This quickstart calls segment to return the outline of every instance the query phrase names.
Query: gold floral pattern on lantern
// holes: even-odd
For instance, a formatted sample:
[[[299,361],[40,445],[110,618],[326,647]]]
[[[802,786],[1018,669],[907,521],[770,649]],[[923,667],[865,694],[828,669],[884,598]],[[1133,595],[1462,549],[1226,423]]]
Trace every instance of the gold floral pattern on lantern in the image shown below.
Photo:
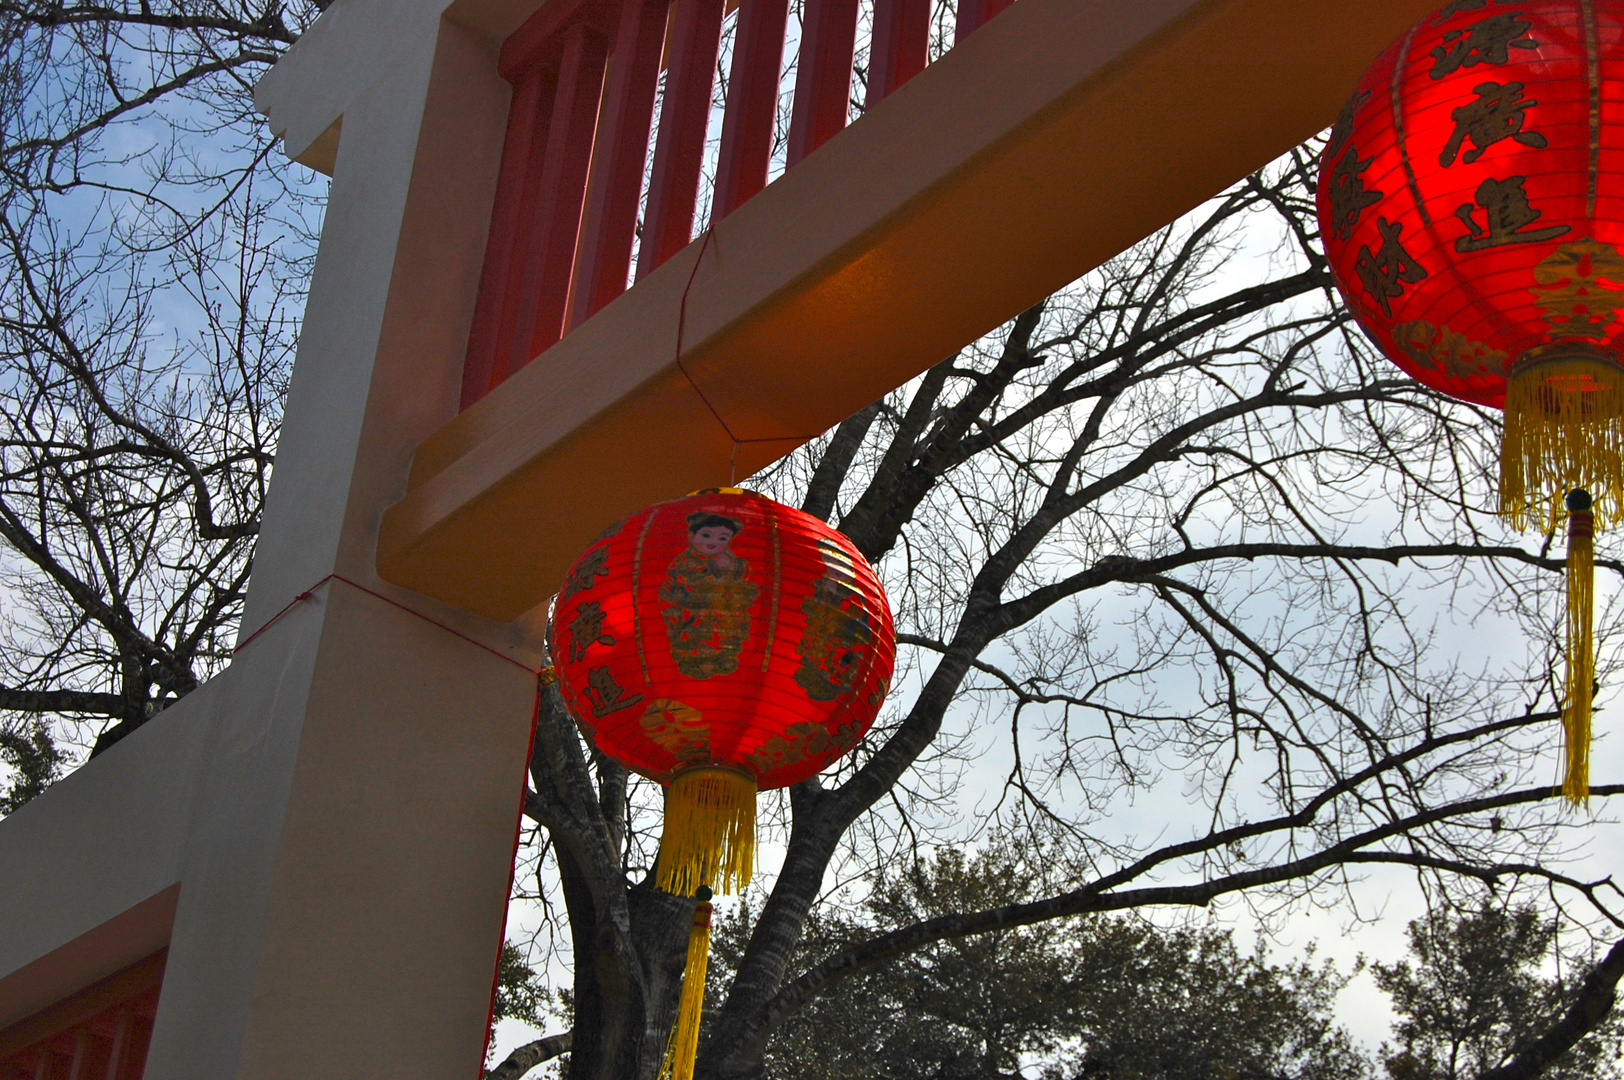
[[[798,722],[786,726],[781,732],[773,734],[747,758],[747,763],[754,769],[762,773],[806,760],[815,760],[841,753],[854,742],[858,734],[855,723],[848,722],[831,729],[823,724],[812,722]]]
[[[1624,286],[1603,283],[1602,278],[1624,283],[1624,256],[1612,245],[1585,238],[1560,246],[1535,266],[1532,273],[1538,284],[1531,290],[1553,336],[1602,340],[1624,306]]]
[[[640,726],[650,740],[673,755],[681,765],[706,764],[711,758],[710,742],[711,734],[699,710],[675,699],[657,698],[650,701],[640,717]]]
[[[1489,348],[1445,327],[1438,327],[1425,320],[1414,320],[1395,325],[1392,332],[1396,342],[1418,365],[1440,371],[1452,377],[1477,377],[1504,374],[1508,356],[1502,351]]]
[[[793,679],[815,701],[832,701],[851,694],[863,675],[862,660],[873,637],[850,555],[832,541],[820,540],[816,546],[826,570],[814,583],[812,593],[801,604],[807,625],[798,651],[802,661]]]

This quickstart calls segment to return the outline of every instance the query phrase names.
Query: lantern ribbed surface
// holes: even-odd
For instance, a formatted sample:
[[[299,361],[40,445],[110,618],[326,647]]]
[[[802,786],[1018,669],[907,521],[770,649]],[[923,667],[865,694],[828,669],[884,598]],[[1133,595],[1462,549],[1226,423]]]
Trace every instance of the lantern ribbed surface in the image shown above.
[[[868,730],[885,696],[894,665],[894,634],[889,606],[874,570],[845,536],[810,515],[739,489],[722,489],[650,506],[610,528],[572,565],[555,605],[551,643],[561,689],[583,730],[600,750],[642,775],[669,784],[682,773],[703,769],[732,772],[765,789],[807,780],[854,747]]]
[[[658,889],[697,900],[679,1003],[661,1071],[662,1079],[687,1080],[692,1076],[703,1006],[712,893],[742,890],[753,874],[755,792],[807,780],[857,745],[878,714],[893,674],[895,638],[890,608],[875,571],[847,538],[817,518],[750,492],[728,487],[650,506],[607,529],[572,565],[556,599],[549,639],[561,691],[586,736],[606,755],[665,786],[665,820],[654,877]]]
[[[1624,0],[1451,0],[1389,47],[1365,74],[1334,127],[1321,161],[1317,198],[1321,235],[1336,283],[1366,332],[1395,363],[1422,383],[1459,399],[1506,410],[1500,457],[1500,511],[1516,527],[1554,530],[1566,504],[1569,526],[1568,646],[1563,719],[1568,767],[1561,791],[1576,804],[1586,800],[1594,666],[1591,533],[1624,519],[1624,56]]]
[[[1508,408],[1502,508],[1520,525],[1549,525],[1565,487],[1595,487],[1598,518],[1611,523],[1624,513],[1618,466],[1624,398],[1619,352],[1624,331],[1624,0],[1455,0],[1415,26],[1370,67],[1338,120],[1322,161],[1318,200],[1325,250],[1344,296],[1366,330],[1395,363],[1427,385],[1469,402]]]

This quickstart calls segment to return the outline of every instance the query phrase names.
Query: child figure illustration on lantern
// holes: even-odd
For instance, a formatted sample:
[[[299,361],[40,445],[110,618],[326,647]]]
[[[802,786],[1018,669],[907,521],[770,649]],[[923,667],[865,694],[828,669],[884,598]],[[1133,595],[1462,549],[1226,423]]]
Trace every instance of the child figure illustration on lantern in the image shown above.
[[[682,674],[699,680],[736,671],[739,655],[750,629],[750,610],[758,594],[758,587],[746,579],[748,563],[730,550],[730,544],[743,527],[739,520],[707,510],[687,516],[689,546],[672,562],[658,596],[665,606],[662,610],[673,660]]]

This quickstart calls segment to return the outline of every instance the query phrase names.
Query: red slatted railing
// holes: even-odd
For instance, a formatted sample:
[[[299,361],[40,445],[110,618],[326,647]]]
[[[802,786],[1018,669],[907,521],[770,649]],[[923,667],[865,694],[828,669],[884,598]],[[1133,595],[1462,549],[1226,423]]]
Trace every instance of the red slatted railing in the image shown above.
[[[500,68],[514,91],[482,276],[465,366],[462,401],[466,408],[626,289],[634,246],[638,246],[636,277],[643,277],[691,242],[714,107],[714,82],[724,19],[737,9],[711,201],[710,220],[722,219],[766,186],[773,159],[790,0],[550,0],[503,45]],[[804,0],[784,162],[791,169],[847,124],[863,0]],[[924,68],[928,58],[933,0],[866,0],[872,14],[864,108],[872,108]],[[962,41],[1013,0],[958,0],[954,42]],[[661,72],[666,76],[658,132],[650,132]]]
[[[577,252],[565,333],[625,290],[638,220],[638,211],[666,29],[668,0],[626,0],[619,18],[587,185],[585,208],[580,221],[581,243]]]
[[[526,73],[514,86],[482,277],[464,370],[462,400],[465,408],[499,382],[495,359],[498,353],[507,354],[512,325],[502,319],[515,275],[514,253],[527,248],[534,220],[527,199],[533,197],[530,165],[539,155],[536,148],[547,130],[558,77],[554,71],[537,68]]]
[[[955,43],[961,42],[972,33],[1010,5],[1013,0],[959,0],[955,30]]]
[[[515,265],[521,267],[518,290],[510,292],[503,318],[512,320],[513,332],[507,356],[499,356],[502,379],[559,339],[562,330],[603,86],[608,40],[598,27],[579,22],[566,31],[551,122],[539,161],[532,157],[532,175],[537,179],[533,203],[534,231],[526,250],[514,252]]]
[[[652,168],[638,264],[639,279],[689,243],[696,212],[723,13],[723,0],[676,0],[671,6],[666,90]]]
[[[0,1031],[0,1080],[142,1080],[160,992],[166,951],[147,958],[55,1004]]]
[[[874,23],[870,51],[865,108],[870,108],[926,67],[929,41],[931,0],[874,0]]]
[[[723,123],[711,217],[719,221],[765,186],[770,162],[777,107],[780,72],[789,0],[744,0],[740,5]]]
[[[804,0],[801,46],[787,146],[786,167],[792,167],[842,129],[847,120],[859,0]]]

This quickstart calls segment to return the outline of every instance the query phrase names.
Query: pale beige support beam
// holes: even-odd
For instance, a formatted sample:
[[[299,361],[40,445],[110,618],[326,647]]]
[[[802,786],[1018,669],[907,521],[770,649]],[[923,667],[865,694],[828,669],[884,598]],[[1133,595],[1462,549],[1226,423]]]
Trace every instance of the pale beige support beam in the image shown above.
[[[512,619],[548,597],[574,553],[609,522],[646,502],[747,476],[1331,123],[1364,67],[1405,27],[1437,5],[1435,0],[1021,0],[691,246],[418,447],[407,494],[383,519],[377,562],[386,579],[493,618]],[[677,325],[686,287],[686,330],[677,367]]]
[[[60,1002],[166,944],[165,969],[145,1075],[156,1080],[470,1080],[480,1074],[492,980],[500,950],[535,703],[539,649],[520,627],[491,623],[380,582],[371,573],[378,516],[402,492],[413,447],[453,415],[461,380],[454,361],[477,282],[506,103],[490,38],[442,18],[445,0],[337,0],[262,83],[259,98],[291,153],[326,162],[335,171],[239,641],[229,667],[0,822],[0,1030],[27,1031]]]

